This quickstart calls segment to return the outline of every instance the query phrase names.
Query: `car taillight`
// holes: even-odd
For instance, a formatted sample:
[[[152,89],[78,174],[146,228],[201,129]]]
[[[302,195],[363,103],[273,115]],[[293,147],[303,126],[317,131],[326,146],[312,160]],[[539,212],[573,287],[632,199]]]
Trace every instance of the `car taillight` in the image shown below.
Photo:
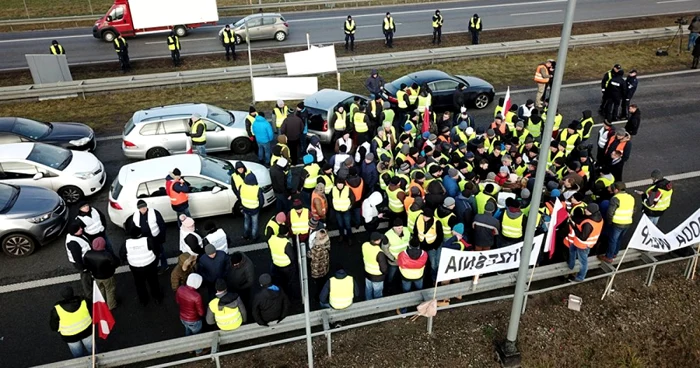
[[[398,101],[395,97],[389,96],[389,98],[388,98],[391,104],[392,103],[397,103]]]
[[[136,147],[136,145],[131,142],[130,142],[126,140],[124,140],[123,143],[124,146],[127,147]]]
[[[288,28],[289,26],[287,22],[282,23],[284,24],[284,26]]]
[[[122,207],[116,202],[112,200],[109,200],[109,205],[114,209],[118,210],[122,210]]]
[[[328,131],[328,122],[325,120],[324,120],[322,128],[322,131]]]

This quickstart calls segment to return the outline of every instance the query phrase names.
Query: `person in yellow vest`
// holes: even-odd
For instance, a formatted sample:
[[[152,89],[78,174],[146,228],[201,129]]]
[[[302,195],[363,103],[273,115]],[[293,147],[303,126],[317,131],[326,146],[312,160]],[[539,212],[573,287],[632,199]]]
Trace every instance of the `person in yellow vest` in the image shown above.
[[[386,278],[387,285],[391,285],[398,269],[397,261],[399,254],[408,248],[411,236],[403,221],[399,219],[395,219],[391,224],[393,226],[384,233],[386,241],[381,244],[381,247],[387,259],[388,267]]]
[[[652,223],[658,224],[659,219],[671,205],[671,200],[673,193],[673,187],[671,182],[665,178],[660,170],[654,169],[651,173],[652,185],[645,191],[634,191],[641,196],[642,202],[644,212]]]
[[[603,228],[603,219],[597,203],[592,203],[586,206],[584,217],[577,221],[568,218],[569,226],[569,233],[565,242],[568,243],[569,251],[568,268],[573,271],[577,257],[582,267],[575,277],[570,278],[571,281],[580,282],[584,280],[586,276],[588,268],[588,257],[591,248],[596,245]]]
[[[370,135],[373,134],[369,132],[370,123],[369,116],[361,109],[357,109],[352,116],[352,120],[353,128],[357,134],[357,144],[360,145],[365,142],[370,140]]]
[[[278,132],[284,120],[292,111],[286,106],[284,101],[280,99],[281,100],[277,100],[276,106],[273,108],[273,112],[275,120],[274,128],[275,126],[275,132]]]
[[[117,52],[121,67],[122,72],[126,72],[131,69],[129,56],[128,49],[128,44],[125,38],[120,34],[115,37],[113,42],[115,51]]]
[[[472,18],[471,17],[469,23],[468,27],[468,31],[471,35],[472,44],[474,45],[479,44],[479,35],[483,28],[482,26],[482,22],[478,14],[474,14]]]
[[[436,42],[439,46],[441,43],[441,38],[443,22],[443,18],[439,10],[436,10],[435,13],[432,18],[433,37],[432,44],[436,44]]]
[[[561,131],[558,138],[559,142],[565,142],[565,156],[568,157],[573,151],[582,141],[581,137],[578,132],[580,128],[578,120],[573,120],[567,127],[567,129]]]
[[[287,215],[283,212],[278,212],[275,216],[271,218],[266,225],[265,230],[264,237],[268,240],[273,236],[277,236],[280,232],[280,226],[286,225]],[[287,236],[287,234],[283,234],[283,236]]]
[[[234,166],[235,170],[231,175],[232,191],[240,198],[240,189],[244,182],[246,176],[252,172],[245,166],[245,165],[242,161],[237,161]]]
[[[497,200],[493,197],[495,188],[493,184],[490,183],[485,185],[481,191],[475,195],[475,201],[477,209],[477,214],[483,214],[485,211],[485,207],[488,202],[492,202],[495,206]]]
[[[314,154],[305,154],[302,159],[304,164],[304,166],[300,175],[300,180],[302,185],[301,198],[304,206],[310,209],[311,199],[311,194],[315,189],[321,170],[320,166],[315,158],[315,151]]]
[[[520,204],[515,198],[508,197],[505,202],[506,207],[501,222],[501,235],[502,237],[501,246],[508,246],[522,241],[527,221],[527,216],[521,211]]]
[[[320,304],[321,308],[331,308],[337,310],[341,310],[349,308],[353,303],[354,299],[358,297],[360,293],[359,287],[352,276],[348,275],[342,267],[340,267],[335,271],[334,276],[330,278],[325,284],[319,296]]]
[[[366,107],[366,111],[365,112],[369,120],[369,131],[373,132],[382,127],[383,119],[383,100],[381,95],[375,95],[373,100],[369,101]]]
[[[239,295],[232,291],[228,292],[226,282],[222,279],[217,279],[215,283],[216,293],[215,298],[210,301],[208,305],[206,317],[207,324],[212,325],[216,324],[219,329],[223,331],[230,331],[235,330],[247,321],[247,313],[244,305]]]
[[[258,183],[256,176],[252,173],[246,175],[244,182],[240,189],[240,195],[239,199],[244,216],[244,231],[243,240],[252,240],[254,241],[258,239],[258,219],[260,210],[263,206],[264,202],[263,192]]]
[[[50,48],[50,53],[53,55],[64,55],[65,53],[65,48],[61,45],[59,44],[57,40],[53,40],[51,45]]]
[[[271,272],[274,284],[280,286],[291,299],[298,299],[300,295],[299,283],[296,253],[288,236],[290,229],[286,224],[279,227],[279,233],[271,238],[267,241],[271,256],[272,261]]]
[[[389,220],[392,221],[397,218],[405,221],[406,214],[404,205],[404,201],[406,198],[406,192],[400,187],[401,179],[395,176],[390,179],[389,185],[386,190],[386,193],[388,198],[389,216]]]
[[[86,356],[92,354],[92,321],[91,312],[92,308],[91,301],[86,300],[84,297],[74,295],[74,290],[69,286],[64,286],[60,291],[61,300],[57,302],[51,310],[50,319],[50,326],[51,330],[59,333],[64,342],[66,342],[74,358]]]
[[[167,38],[167,44],[170,51],[174,66],[180,66],[180,51],[181,47],[179,37],[172,30]]]
[[[254,106],[250,106],[249,109],[249,113],[245,118],[245,125],[246,131],[251,141],[254,140],[253,124],[254,124],[256,117],[258,114],[256,109]]]
[[[635,205],[635,198],[626,192],[626,185],[622,182],[616,182],[609,188],[613,196],[610,201],[607,213],[607,221],[609,226],[608,233],[608,246],[606,254],[598,257],[603,261],[611,264],[620,250],[622,239],[631,226],[633,221]]]
[[[295,199],[293,203],[293,208],[288,217],[291,233],[292,242],[297,245],[296,241],[297,235],[299,238],[299,242],[306,242],[309,237],[309,229],[308,225],[310,217],[310,213],[309,209],[305,207],[300,199]]]
[[[334,132],[332,141],[336,143],[336,147],[338,146],[338,140],[342,138],[346,133],[348,131],[349,117],[344,108],[340,103],[335,109],[334,114],[330,117],[329,124],[333,129]],[[339,151],[336,148],[336,153]]]
[[[345,43],[345,50],[348,51],[348,42],[350,46],[350,51],[354,51],[354,44],[356,28],[357,28],[355,22],[352,18],[352,16],[348,15],[347,19],[344,23]]]
[[[383,235],[377,232],[371,233],[369,241],[362,244],[362,252],[365,274],[365,300],[370,300],[383,297],[384,282],[388,271],[388,263],[386,255],[382,251],[381,244],[386,242]]]
[[[331,201],[332,207],[335,213],[341,242],[349,246],[352,243],[351,238],[352,233],[351,228],[351,219],[352,207],[356,200],[353,193],[342,178],[337,177],[335,180],[335,185],[331,191]]]
[[[198,113],[194,113],[191,117],[189,121],[190,130],[187,134],[192,143],[192,147],[194,151],[202,157],[206,157],[206,126],[204,122]]]
[[[438,248],[442,244],[444,237],[442,225],[438,219],[433,216],[435,210],[429,207],[425,207],[422,212],[421,216],[417,218],[412,233],[411,242],[411,246],[415,247],[419,247],[427,253],[431,268],[431,274],[433,282],[435,282],[437,275],[439,261],[437,253]]]
[[[396,28],[394,20],[390,13],[391,12],[387,12],[385,17],[383,20],[382,27],[385,38],[385,45],[389,48],[393,48],[393,36],[396,31]]]
[[[438,206],[435,212],[435,219],[439,222],[443,232],[446,236],[450,236],[453,226],[459,223],[456,216],[455,212],[456,202],[453,197],[446,197],[443,201],[442,205]]]
[[[236,53],[235,49],[236,41],[236,37],[235,33],[231,30],[229,25],[227,24],[221,33],[220,38],[221,42],[225,49],[226,53],[226,60],[229,61],[231,57],[230,55],[232,54],[234,62],[236,59]]]
[[[410,292],[414,287],[417,291],[423,289],[423,283],[425,267],[429,257],[427,252],[423,250],[416,244],[410,244],[408,248],[398,255],[397,262],[402,279],[402,292]],[[406,308],[397,309],[397,314],[401,314],[406,313]]]

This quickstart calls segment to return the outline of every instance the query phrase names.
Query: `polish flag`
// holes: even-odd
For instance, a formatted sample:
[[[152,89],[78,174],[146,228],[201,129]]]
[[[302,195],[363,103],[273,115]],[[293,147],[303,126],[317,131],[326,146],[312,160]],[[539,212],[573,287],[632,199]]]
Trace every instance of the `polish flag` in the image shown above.
[[[567,219],[568,215],[566,207],[562,205],[561,201],[557,199],[553,207],[548,230],[545,242],[545,252],[549,253],[550,260],[554,254],[556,237],[555,236],[557,227]]]
[[[510,93],[509,86],[506,93],[506,94],[504,98],[504,103],[502,113],[502,117],[505,119],[506,114],[509,110],[511,106],[512,102],[510,97]]]
[[[192,144],[191,143],[191,139],[188,137],[187,136],[186,143],[186,148],[185,153],[188,154],[192,154],[193,152]]]
[[[428,107],[425,107],[424,111],[423,122],[421,132],[422,133],[428,132],[430,129],[430,112]]]
[[[95,281],[93,284],[93,323],[98,328],[99,338],[106,339],[115,323],[113,316],[106,303]]]

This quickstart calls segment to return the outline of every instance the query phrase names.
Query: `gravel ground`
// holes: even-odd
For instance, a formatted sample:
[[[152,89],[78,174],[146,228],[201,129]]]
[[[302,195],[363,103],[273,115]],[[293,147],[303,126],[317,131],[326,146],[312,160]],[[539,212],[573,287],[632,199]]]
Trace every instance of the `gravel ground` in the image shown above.
[[[686,281],[682,274],[686,263],[658,266],[652,287],[644,287],[646,270],[623,274],[616,278],[614,290],[604,301],[599,300],[606,281],[599,280],[531,297],[520,327],[519,347],[522,353],[524,367],[700,367],[700,319],[694,317],[694,309],[700,301],[700,289],[695,281]],[[324,338],[314,339],[315,367],[500,367],[494,360],[493,341],[505,337],[511,304],[510,300],[439,312],[435,320],[433,334],[426,334],[426,321],[423,317],[415,322],[404,319],[333,334],[333,358],[325,356],[326,343]],[[306,345],[302,343],[294,343],[223,358],[221,366],[276,367],[306,367]],[[569,310],[565,302],[570,293],[584,298],[580,312]],[[214,367],[213,363],[207,361],[183,366],[189,368]]]

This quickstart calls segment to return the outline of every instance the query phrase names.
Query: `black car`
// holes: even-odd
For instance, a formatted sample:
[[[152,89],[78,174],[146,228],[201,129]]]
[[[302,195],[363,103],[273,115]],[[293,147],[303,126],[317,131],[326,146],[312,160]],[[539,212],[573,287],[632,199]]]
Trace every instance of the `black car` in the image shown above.
[[[68,122],[60,123],[46,123],[24,118],[14,117],[0,117],[0,144],[27,142],[39,142],[74,150],[87,151],[93,152],[96,147],[96,142],[94,132],[90,127],[84,124]]]
[[[433,110],[437,112],[442,112],[446,110],[453,110],[453,94],[457,86],[461,83],[465,85],[464,96],[465,100],[477,109],[484,109],[494,99],[495,93],[493,86],[489,83],[481,79],[476,77],[457,75],[454,76],[438,70],[425,70],[406,75],[391,82],[385,84],[384,88],[388,98],[392,104],[396,104],[396,93],[399,89],[401,84],[405,84],[410,87],[414,82],[420,86],[427,85],[432,92],[432,102]]]

